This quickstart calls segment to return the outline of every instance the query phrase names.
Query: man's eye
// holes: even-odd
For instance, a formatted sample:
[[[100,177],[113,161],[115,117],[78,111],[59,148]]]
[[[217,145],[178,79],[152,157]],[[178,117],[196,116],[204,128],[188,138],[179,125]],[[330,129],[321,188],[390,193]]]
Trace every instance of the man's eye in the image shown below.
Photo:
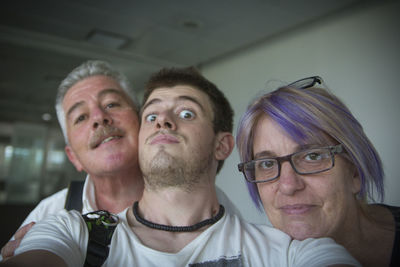
[[[79,123],[85,120],[86,116],[85,115],[82,115],[78,116],[75,120],[75,124]]]
[[[192,111],[188,110],[183,110],[179,113],[179,117],[183,119],[190,120],[194,118],[195,116],[195,115]]]
[[[118,106],[118,104],[116,103],[110,103],[106,105],[106,108],[112,108]]]
[[[156,120],[157,116],[158,115],[152,114],[148,115],[147,115],[145,119],[146,119],[147,122],[154,122]]]

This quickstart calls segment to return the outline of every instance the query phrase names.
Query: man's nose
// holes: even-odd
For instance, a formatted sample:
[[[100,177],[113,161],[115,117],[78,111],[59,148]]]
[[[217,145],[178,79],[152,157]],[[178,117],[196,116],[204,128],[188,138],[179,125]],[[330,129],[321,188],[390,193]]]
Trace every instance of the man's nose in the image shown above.
[[[92,111],[93,123],[93,128],[95,129],[99,127],[100,125],[105,126],[103,125],[108,125],[112,124],[113,121],[111,116],[105,110],[101,108],[96,108],[96,109]]]

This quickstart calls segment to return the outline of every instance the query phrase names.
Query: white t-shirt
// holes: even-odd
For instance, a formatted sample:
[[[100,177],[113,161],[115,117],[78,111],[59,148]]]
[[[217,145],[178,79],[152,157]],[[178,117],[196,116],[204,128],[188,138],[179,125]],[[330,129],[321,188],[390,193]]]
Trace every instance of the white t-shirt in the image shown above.
[[[38,205],[33,209],[20,226],[21,227],[31,222],[38,222],[42,220],[50,215],[55,214],[64,209],[66,198],[67,198],[68,188],[65,188],[54,194],[40,201]],[[95,200],[95,189],[94,184],[89,175],[86,178],[83,189],[82,204],[82,214],[98,210]],[[241,215],[238,209],[222,190],[216,186],[216,191],[219,202],[221,204],[225,207],[225,212],[235,214],[241,217]],[[4,260],[0,254],[0,261]],[[14,239],[13,235],[10,240]]]
[[[335,264],[351,264],[355,266],[361,266],[344,248],[328,238],[316,239],[308,239],[304,241],[291,240],[289,236],[282,232],[266,225],[255,225],[242,221],[235,215],[226,214],[216,223],[207,229],[177,253],[168,253],[158,251],[143,245],[129,226],[126,219],[127,209],[119,215],[120,221],[111,240],[110,253],[103,266],[161,266],[165,267],[188,266],[274,266],[325,266]],[[85,259],[88,236],[88,231],[84,221],[80,214],[75,211],[68,212],[64,210],[54,216],[50,217],[36,224],[28,233],[17,250],[16,254],[35,249],[41,249],[49,251],[61,257],[70,267],[83,266]]]
[[[31,222],[36,222],[40,221],[45,218],[49,215],[58,213],[60,210],[64,209],[66,198],[67,198],[68,188],[65,188],[40,201],[38,205],[33,209],[23,222],[20,227],[25,225]],[[84,185],[83,189],[82,202],[82,213],[87,213],[93,211],[98,210],[95,200],[95,190],[93,182],[87,175]]]
[[[67,195],[68,191],[68,188],[66,188],[40,201],[38,205],[33,209],[23,222],[20,227],[25,225],[33,221],[37,222],[47,217],[48,215],[57,213],[64,208]],[[95,199],[95,190],[93,182],[90,178],[90,176],[87,176],[84,184],[82,200],[82,213],[84,214],[93,211],[98,210]],[[223,191],[216,186],[216,191],[219,202],[221,204],[224,206],[227,213],[231,213],[236,214],[240,216],[240,213],[236,207]]]

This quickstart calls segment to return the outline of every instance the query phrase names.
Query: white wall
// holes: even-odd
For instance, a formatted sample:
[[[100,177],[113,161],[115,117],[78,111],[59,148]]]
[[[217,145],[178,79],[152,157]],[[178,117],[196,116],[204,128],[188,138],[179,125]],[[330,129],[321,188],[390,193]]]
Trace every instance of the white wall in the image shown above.
[[[342,13],[292,31],[219,61],[206,65],[202,69],[204,75],[219,86],[230,100],[235,111],[235,134],[238,121],[250,100],[261,90],[266,88],[266,81],[279,80],[287,82],[314,75],[320,75],[333,92],[345,102],[364,127],[367,134],[382,157],[386,174],[385,188],[386,192],[385,203],[400,205],[400,178],[398,165],[400,161],[400,104],[400,90],[399,86],[400,66],[400,15],[400,1],[381,1],[379,5],[367,6]],[[237,170],[239,159],[236,148],[217,178],[217,183],[231,198],[241,211],[244,218],[254,222],[265,222],[266,218],[253,207],[242,177]],[[268,86],[269,91],[280,84],[275,83],[274,87]]]

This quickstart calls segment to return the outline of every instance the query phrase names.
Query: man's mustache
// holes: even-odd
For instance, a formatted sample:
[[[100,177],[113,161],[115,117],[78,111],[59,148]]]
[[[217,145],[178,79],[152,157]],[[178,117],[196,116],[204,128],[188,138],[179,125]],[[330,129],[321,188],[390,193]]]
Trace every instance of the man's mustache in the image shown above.
[[[103,140],[111,136],[119,136],[121,137],[125,135],[125,131],[119,128],[111,126],[106,125],[106,126],[101,127],[96,130],[90,140],[89,144],[90,148],[94,148],[98,146]]]

